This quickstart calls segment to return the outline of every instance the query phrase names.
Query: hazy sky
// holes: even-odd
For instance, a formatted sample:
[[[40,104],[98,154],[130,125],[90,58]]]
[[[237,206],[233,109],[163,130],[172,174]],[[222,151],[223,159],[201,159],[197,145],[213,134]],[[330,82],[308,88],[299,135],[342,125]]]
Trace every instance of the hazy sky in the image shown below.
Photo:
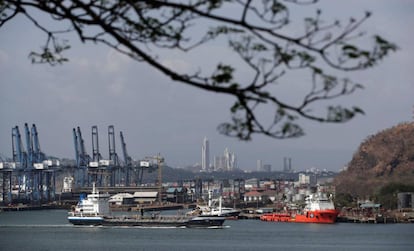
[[[89,154],[91,154],[91,127],[96,124],[99,129],[100,151],[104,157],[108,157],[107,131],[109,125],[114,125],[116,131],[117,153],[121,155],[119,131],[123,131],[130,156],[136,159],[161,153],[170,166],[179,167],[201,162],[201,147],[204,136],[210,140],[211,163],[214,155],[221,155],[226,147],[237,156],[239,167],[243,169],[256,169],[256,160],[261,159],[264,164],[271,164],[273,170],[282,170],[283,157],[290,157],[294,168],[298,170],[314,167],[337,171],[348,163],[361,142],[370,135],[397,124],[413,120],[414,90],[414,34],[412,30],[414,23],[414,1],[406,0],[355,0],[351,1],[324,1],[319,5],[327,19],[341,17],[346,20],[351,16],[362,17],[366,9],[372,11],[373,15],[361,29],[371,34],[378,33],[398,45],[401,49],[387,58],[378,66],[365,72],[349,73],[353,79],[365,85],[365,89],[340,101],[347,104],[360,106],[367,113],[347,123],[339,125],[305,122],[306,137],[288,140],[277,140],[256,135],[251,142],[244,142],[220,135],[215,128],[221,123],[230,119],[229,107],[235,101],[227,96],[207,92],[173,82],[147,65],[133,61],[104,46],[82,44],[73,36],[68,36],[72,48],[67,55],[71,61],[61,66],[32,65],[28,57],[29,52],[40,48],[44,42],[44,35],[21,17],[0,28],[0,156],[12,157],[11,128],[18,124],[23,135],[24,123],[37,124],[42,151],[51,156],[74,158],[72,128],[80,126]],[[194,64],[209,63],[210,55],[227,55],[229,50],[218,43],[199,49],[196,56],[181,56],[170,52],[163,62],[180,70],[190,69]],[[292,96],[296,93],[293,89],[286,88],[285,92]],[[238,64],[234,57],[228,57],[229,63]],[[314,13],[316,7],[311,7],[308,13]]]

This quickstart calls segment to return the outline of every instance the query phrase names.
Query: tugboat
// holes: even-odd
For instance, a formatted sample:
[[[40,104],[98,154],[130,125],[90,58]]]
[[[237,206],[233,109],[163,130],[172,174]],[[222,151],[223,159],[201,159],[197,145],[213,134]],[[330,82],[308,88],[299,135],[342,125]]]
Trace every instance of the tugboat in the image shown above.
[[[332,200],[322,193],[314,194],[309,196],[305,199],[306,204],[302,212],[297,213],[293,212],[281,213],[270,213],[262,215],[260,218],[263,221],[288,222],[307,223],[326,223],[331,224],[336,222],[336,219],[339,213],[339,210],[336,210],[332,201]]]
[[[100,194],[95,187],[94,183],[92,193],[85,198],[81,198],[79,202],[68,215],[68,221],[74,225],[112,226],[157,227],[177,227],[200,228],[213,228],[222,227],[226,217],[216,216],[205,216],[167,215],[151,214],[153,215],[144,215],[142,210],[140,215],[111,216],[108,202],[109,198],[109,194]]]

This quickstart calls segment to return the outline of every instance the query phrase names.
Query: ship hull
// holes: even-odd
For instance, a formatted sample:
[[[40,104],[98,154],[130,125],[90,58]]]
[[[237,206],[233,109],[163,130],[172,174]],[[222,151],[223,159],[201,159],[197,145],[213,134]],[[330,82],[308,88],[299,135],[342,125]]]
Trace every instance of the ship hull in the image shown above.
[[[191,218],[191,220],[187,222],[186,228],[187,227],[195,228],[212,227],[221,227],[223,224],[225,220],[225,217],[215,216],[199,216],[197,217]]]
[[[177,227],[198,228],[221,227],[225,221],[225,217],[206,217],[200,216],[194,217],[172,216],[139,217],[122,216],[120,217],[75,217],[71,216],[73,217],[68,217],[69,222],[75,225],[83,225],[106,226],[119,226],[142,227]]]
[[[92,226],[102,225],[103,221],[104,221],[103,217],[96,216],[69,216],[68,219],[69,222],[74,225],[90,225],[88,226],[94,225]]]
[[[340,213],[336,210],[332,209],[327,209],[329,210],[320,210],[308,212],[305,214],[296,215],[294,221],[300,223],[322,223],[331,224],[336,222],[337,216]]]
[[[284,222],[307,223],[313,223],[332,224],[336,222],[337,216],[340,213],[334,209],[328,209],[326,210],[320,210],[310,211],[303,214],[284,214],[278,213],[264,214],[259,218],[263,221]]]

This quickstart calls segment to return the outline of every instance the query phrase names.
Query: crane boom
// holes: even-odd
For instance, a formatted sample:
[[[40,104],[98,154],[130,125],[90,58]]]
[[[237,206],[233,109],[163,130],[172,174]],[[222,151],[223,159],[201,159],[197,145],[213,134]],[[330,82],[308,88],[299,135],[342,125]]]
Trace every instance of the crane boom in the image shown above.
[[[131,166],[132,164],[132,158],[128,155],[126,145],[124,138],[123,133],[124,132],[120,131],[120,136],[122,148],[123,154],[125,165],[126,166]]]
[[[124,138],[123,133],[124,132],[120,131],[120,137],[122,148],[123,155],[124,159],[124,167],[126,171],[125,181],[127,186],[129,186],[131,178],[130,177],[132,169],[132,158],[128,155],[127,150],[126,144]]]
[[[31,133],[32,141],[31,139],[33,150],[33,159],[34,163],[39,163],[45,160],[46,159],[46,155],[41,151],[38,134],[38,132],[35,124],[33,124],[31,129]]]
[[[33,147],[33,143],[32,141],[30,132],[29,127],[27,123],[25,123],[25,134],[26,140],[27,158],[27,167],[32,168],[33,166],[34,160]]]
[[[93,126],[92,127],[92,158],[94,162],[100,162],[98,161],[102,158],[101,157],[99,150],[98,130],[98,127],[95,125]]]
[[[108,137],[109,155],[109,159],[113,162],[114,166],[119,166],[119,161],[118,156],[116,152],[115,141],[115,130],[113,125],[109,125],[111,126],[108,126]]]
[[[82,135],[80,127],[78,125],[77,129],[78,143],[79,152],[80,166],[83,167],[84,167],[88,166],[90,159],[90,157],[87,152],[84,144],[84,140],[82,137]]]
[[[75,153],[76,165],[79,169],[80,165],[80,160],[79,143],[78,137],[76,131],[76,130],[77,129],[73,128],[73,133],[74,147]]]
[[[13,158],[13,162],[17,162],[20,163],[20,167],[22,168],[26,168],[27,166],[27,154],[24,150],[20,132],[19,129],[20,128],[16,125],[13,129],[12,127],[12,146]]]

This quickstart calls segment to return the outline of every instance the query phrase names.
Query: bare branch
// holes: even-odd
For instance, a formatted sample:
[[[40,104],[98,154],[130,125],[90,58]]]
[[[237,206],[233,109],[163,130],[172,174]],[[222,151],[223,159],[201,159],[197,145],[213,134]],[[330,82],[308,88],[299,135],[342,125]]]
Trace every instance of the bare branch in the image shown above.
[[[322,17],[322,10],[317,10],[315,16],[305,18],[305,28],[302,34],[294,37],[285,32],[291,25],[290,14],[292,6],[304,8],[317,2],[312,0],[261,1],[241,0],[217,0],[167,1],[159,0],[123,1],[77,0],[69,1],[47,0],[0,0],[0,28],[20,14],[32,22],[34,26],[46,34],[46,42],[41,52],[33,52],[29,55],[34,63],[47,63],[54,65],[67,61],[62,52],[70,48],[67,42],[58,40],[60,34],[74,31],[82,42],[91,42],[103,44],[139,62],[144,62],[175,81],[204,90],[228,95],[236,100],[230,109],[231,121],[220,125],[219,130],[226,135],[248,140],[256,133],[279,139],[302,136],[305,132],[297,122],[301,118],[319,122],[338,123],[345,122],[364,112],[359,107],[342,107],[333,102],[338,98],[352,94],[363,86],[349,79],[342,79],[334,74],[330,74],[331,70],[348,71],[362,70],[374,66],[391,52],[397,50],[397,46],[377,35],[373,37],[373,47],[364,49],[354,40],[366,34],[357,31],[370,16],[369,11],[360,19],[351,19],[342,29],[340,21],[326,22]],[[157,53],[165,49],[186,53],[192,52],[194,48],[216,41],[227,40],[229,48],[241,58],[240,62],[249,69],[248,78],[240,75],[240,71],[234,66],[227,63],[225,58],[217,61],[216,68],[209,70],[201,67],[195,72],[178,72],[164,65]],[[282,85],[282,77],[286,72],[308,71],[312,79],[308,93],[298,97],[303,101],[296,104],[286,103],[274,89],[275,84]],[[59,31],[51,31],[30,13],[34,10],[47,14],[55,21],[69,23],[70,28]],[[311,108],[315,103],[330,102],[325,114],[315,113]],[[264,119],[256,114],[257,109],[264,106],[271,108],[274,112]],[[233,8],[240,13],[227,13],[224,8]]]

